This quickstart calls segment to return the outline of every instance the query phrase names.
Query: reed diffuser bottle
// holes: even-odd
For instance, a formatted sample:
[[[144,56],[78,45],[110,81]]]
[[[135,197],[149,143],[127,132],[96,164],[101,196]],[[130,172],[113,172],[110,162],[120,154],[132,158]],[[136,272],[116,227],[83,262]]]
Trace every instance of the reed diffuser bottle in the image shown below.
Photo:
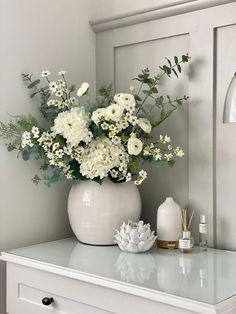
[[[194,246],[194,240],[191,234],[190,228],[194,213],[194,211],[193,210],[191,216],[189,216],[188,212],[186,209],[182,209],[181,211],[182,217],[182,225],[183,227],[182,236],[179,240],[179,249],[181,253],[188,253],[192,252],[193,244]]]

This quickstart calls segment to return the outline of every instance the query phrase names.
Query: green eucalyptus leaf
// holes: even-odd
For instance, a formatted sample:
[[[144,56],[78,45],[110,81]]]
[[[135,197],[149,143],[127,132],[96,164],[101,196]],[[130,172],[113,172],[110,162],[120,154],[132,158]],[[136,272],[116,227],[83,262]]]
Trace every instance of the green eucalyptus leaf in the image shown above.
[[[136,94],[135,93],[134,97],[136,101],[142,101],[142,99]]]
[[[36,94],[37,96],[38,92],[35,92],[31,94],[30,97],[31,98],[33,98]]]
[[[28,89],[30,89],[34,87],[40,83],[40,80],[38,79],[34,81],[27,86]]]
[[[24,161],[28,161],[30,157],[30,151],[26,149],[24,149],[23,151],[22,149],[21,156]]]
[[[172,68],[173,73],[177,76],[175,77],[178,77],[178,75],[174,68]]]

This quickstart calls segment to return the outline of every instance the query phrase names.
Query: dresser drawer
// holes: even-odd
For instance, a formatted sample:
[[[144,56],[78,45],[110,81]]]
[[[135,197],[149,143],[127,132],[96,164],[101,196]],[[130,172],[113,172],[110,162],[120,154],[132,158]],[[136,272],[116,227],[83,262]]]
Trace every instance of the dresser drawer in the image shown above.
[[[74,279],[45,271],[12,263],[7,263],[7,314],[47,314],[51,313],[56,314],[138,314],[150,313],[157,314],[190,314],[195,312],[176,307],[163,303],[154,301],[117,290],[90,283],[80,280]],[[53,298],[53,303],[47,306],[42,304],[42,299],[46,297]]]
[[[103,305],[103,303],[97,304],[96,297],[93,299],[93,285],[90,289],[90,293],[86,296],[84,296],[84,292],[80,290],[88,288],[85,283],[71,279],[62,277],[56,275],[41,271],[12,264],[9,264],[7,270],[8,274],[7,289],[7,313],[12,314],[42,314],[46,313],[63,314],[109,314],[114,313],[98,307]],[[41,301],[45,298],[53,298],[51,305],[44,305]],[[94,301],[95,305],[91,305]]]

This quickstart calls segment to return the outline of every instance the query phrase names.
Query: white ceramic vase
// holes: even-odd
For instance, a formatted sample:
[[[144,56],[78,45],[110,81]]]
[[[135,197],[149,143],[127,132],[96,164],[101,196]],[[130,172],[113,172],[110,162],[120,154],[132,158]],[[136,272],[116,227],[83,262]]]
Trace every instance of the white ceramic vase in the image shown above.
[[[159,207],[157,211],[157,234],[158,238],[157,242],[159,246],[159,247],[166,248],[178,248],[178,240],[181,235],[182,227],[181,209],[177,203],[175,203],[172,197],[167,197],[165,201]]]
[[[112,183],[109,179],[105,179],[101,185],[93,181],[88,180],[77,183],[74,183],[70,191],[68,201],[68,211],[70,224],[74,233],[80,242],[96,245],[110,245],[114,244],[114,240],[115,230],[119,228],[124,221],[131,220],[138,223],[141,212],[141,200],[138,188],[134,184],[132,181],[125,183]]]

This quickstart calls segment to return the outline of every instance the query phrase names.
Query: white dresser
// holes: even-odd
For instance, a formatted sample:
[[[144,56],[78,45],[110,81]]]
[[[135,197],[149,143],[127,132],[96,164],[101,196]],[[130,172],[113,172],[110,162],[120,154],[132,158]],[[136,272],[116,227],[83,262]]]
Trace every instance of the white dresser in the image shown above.
[[[236,314],[236,253],[219,250],[209,249],[205,252],[195,248],[193,253],[184,255],[175,250],[161,250],[154,247],[151,252],[138,254],[124,253],[117,246],[105,247],[88,246],[80,243],[73,238],[61,240],[18,249],[2,253],[1,259],[7,262],[7,313],[12,314],[106,314],[110,313],[123,314],[147,314],[151,313],[168,314],[213,313]]]

